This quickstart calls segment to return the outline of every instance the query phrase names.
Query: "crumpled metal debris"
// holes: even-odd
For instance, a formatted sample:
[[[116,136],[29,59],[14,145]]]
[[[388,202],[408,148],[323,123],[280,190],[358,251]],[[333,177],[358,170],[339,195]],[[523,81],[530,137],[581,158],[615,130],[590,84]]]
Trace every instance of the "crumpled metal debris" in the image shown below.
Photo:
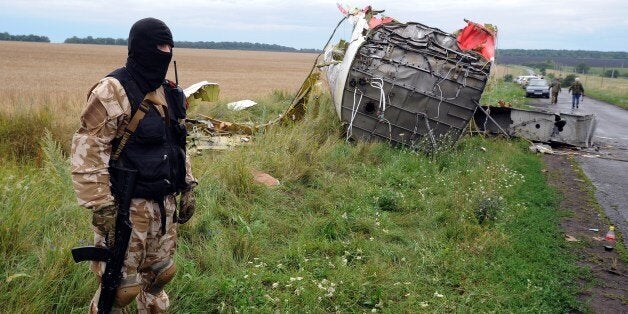
[[[217,101],[219,96],[219,85],[216,83],[211,83],[207,81],[201,81],[190,86],[184,90],[184,94],[186,98],[189,101],[196,99],[208,102]]]
[[[389,17],[379,15],[384,11],[376,11],[369,6],[363,9],[345,9],[339,5],[340,12],[355,25],[351,39],[325,48],[323,62],[317,65],[325,73],[338,117],[347,124],[347,139],[364,140],[384,140],[396,145],[402,145],[428,151],[455,143],[461,136],[474,114],[490,73],[495,48],[496,28],[467,21],[467,26],[455,35],[415,22],[401,23]],[[223,145],[213,137],[241,135],[251,136],[272,126],[299,119],[304,115],[306,102],[315,87],[319,77],[319,72],[310,72],[288,110],[276,119],[265,124],[255,125],[221,121],[211,117],[202,116],[197,120],[203,120],[212,125],[192,139],[198,149],[236,145],[237,140],[232,138]],[[209,92],[201,88],[201,98]]]
[[[482,40],[494,42],[495,31],[470,22],[464,38],[465,49],[461,48],[456,36],[416,22],[402,23],[386,18],[374,28],[368,24],[378,12],[368,7],[363,10],[343,11],[355,25],[350,41],[326,47],[321,69],[325,72],[338,116],[347,126],[347,139],[387,141],[394,145],[402,145],[425,150],[433,150],[456,142],[473,116],[489,76],[492,62],[483,55],[492,56],[493,44],[480,49],[475,45]],[[485,38],[475,37],[481,33]],[[470,43],[469,38],[478,39]]]
[[[229,149],[250,142],[255,133],[261,132],[274,125],[280,125],[293,122],[301,119],[305,114],[307,104],[313,94],[319,93],[317,83],[320,76],[320,72],[314,72],[308,76],[297,93],[291,104],[284,114],[269,122],[264,124],[255,125],[247,123],[240,123],[224,121],[215,118],[200,114],[193,118],[186,119],[186,127],[188,131],[188,150],[192,153],[198,153],[204,150],[222,150]],[[189,97],[194,97],[193,94]]]
[[[506,134],[509,136],[519,137],[538,142],[549,143],[557,143],[580,147],[591,147],[593,144],[593,137],[596,127],[596,116],[591,114],[586,115],[567,113],[555,114],[551,112],[532,110],[527,110],[504,107],[480,107],[473,118],[480,131],[496,134]]]
[[[529,148],[531,152],[536,152],[544,154],[554,154],[554,152],[552,148],[548,145],[544,144],[532,144]]]
[[[231,110],[238,111],[257,105],[257,103],[251,100],[245,99],[247,100],[242,100],[234,102],[229,103],[227,104],[227,108]]]

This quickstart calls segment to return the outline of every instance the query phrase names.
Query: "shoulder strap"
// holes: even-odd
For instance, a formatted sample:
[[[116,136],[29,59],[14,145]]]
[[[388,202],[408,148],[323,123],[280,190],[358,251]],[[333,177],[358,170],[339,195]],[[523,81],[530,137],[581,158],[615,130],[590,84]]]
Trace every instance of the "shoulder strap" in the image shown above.
[[[146,95],[145,93],[141,92],[137,84],[131,75],[125,67],[121,67],[108,74],[107,77],[112,77],[117,79],[123,87],[128,98],[131,106],[132,112],[136,111],[144,99]]]
[[[144,117],[150,108],[147,104],[141,103],[137,111],[133,115],[130,121],[126,127],[123,135],[121,140],[117,146],[114,153],[112,154],[111,159],[115,161],[119,159],[120,154],[126,145],[130,137],[135,131],[140,122]]]
[[[122,138],[115,149],[111,157],[112,160],[118,160],[122,151],[126,145],[130,137],[135,131],[138,125],[150,108],[149,106],[143,103],[146,94],[142,93],[130,74],[125,67],[121,67],[108,74],[107,77],[112,77],[117,79],[123,87],[129,100],[131,107],[132,116],[129,123],[125,129]]]

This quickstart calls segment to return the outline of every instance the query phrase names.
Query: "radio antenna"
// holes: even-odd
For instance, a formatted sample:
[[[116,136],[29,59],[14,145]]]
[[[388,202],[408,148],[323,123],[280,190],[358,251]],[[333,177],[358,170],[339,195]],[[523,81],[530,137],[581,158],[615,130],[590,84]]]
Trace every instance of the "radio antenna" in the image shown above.
[[[175,75],[175,82],[177,86],[179,85],[178,82],[178,77],[177,66],[176,61],[177,60],[173,61],[174,65]]]

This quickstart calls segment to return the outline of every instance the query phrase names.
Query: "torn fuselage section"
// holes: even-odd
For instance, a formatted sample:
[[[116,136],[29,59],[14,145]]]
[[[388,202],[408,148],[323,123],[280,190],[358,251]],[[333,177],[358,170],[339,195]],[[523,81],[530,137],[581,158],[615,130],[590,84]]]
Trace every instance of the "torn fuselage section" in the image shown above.
[[[527,110],[504,107],[493,107],[483,106],[483,110],[478,110],[474,116],[474,121],[479,130],[485,132],[495,134],[499,134],[506,132],[508,136],[519,137],[538,142],[563,144],[580,147],[591,147],[593,144],[593,137],[596,126],[596,119],[594,114],[585,115],[569,113],[563,113],[557,114],[543,111]]]
[[[473,116],[489,76],[492,62],[473,50],[461,50],[456,36],[419,23],[408,23],[388,22],[371,29],[365,19],[357,18],[352,37],[342,55],[338,46],[326,47],[325,62],[322,68],[326,75],[338,115],[346,125],[347,139],[362,140],[383,140],[395,145],[401,145],[423,150],[430,150],[455,143],[459,138]],[[486,31],[487,38],[495,35]]]

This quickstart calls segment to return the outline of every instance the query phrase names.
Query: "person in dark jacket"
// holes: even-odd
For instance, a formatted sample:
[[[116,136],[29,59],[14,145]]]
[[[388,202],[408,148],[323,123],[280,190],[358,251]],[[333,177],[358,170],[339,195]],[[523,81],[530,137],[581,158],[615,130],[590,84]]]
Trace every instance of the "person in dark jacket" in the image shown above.
[[[584,88],[582,84],[581,83],[579,78],[575,78],[575,80],[569,88],[569,92],[571,92],[572,96],[572,109],[579,109],[580,97],[584,95]]]

